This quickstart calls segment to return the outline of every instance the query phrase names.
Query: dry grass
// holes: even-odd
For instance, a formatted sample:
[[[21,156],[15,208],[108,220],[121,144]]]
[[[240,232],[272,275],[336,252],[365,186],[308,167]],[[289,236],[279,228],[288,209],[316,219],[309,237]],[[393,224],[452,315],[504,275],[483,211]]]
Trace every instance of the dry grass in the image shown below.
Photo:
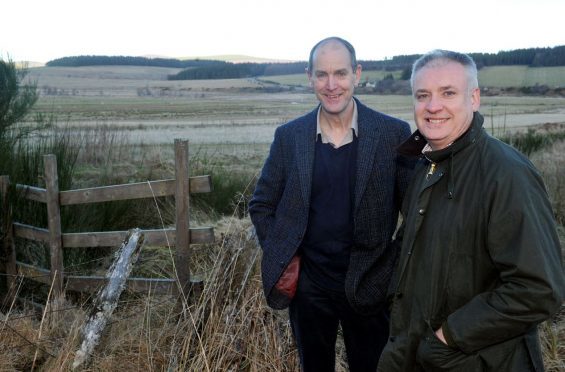
[[[262,292],[259,271],[260,251],[252,235],[248,219],[225,218],[217,224],[219,243],[196,252],[205,267],[198,274],[204,276],[206,284],[200,297],[194,299],[184,315],[177,312],[174,298],[170,296],[142,295],[127,293],[123,296],[88,366],[83,371],[246,371],[252,372],[269,371],[298,371],[298,357],[293,342],[286,311],[274,311],[267,307]],[[12,371],[29,370],[33,363],[34,353],[39,350],[35,366],[38,371],[69,371],[80,342],[80,326],[86,315],[89,306],[66,303],[58,313],[49,313],[43,325],[42,337],[38,338],[41,315],[22,312],[6,314],[2,319],[0,352],[4,355],[0,360],[0,371]],[[565,324],[562,313],[539,327],[547,371],[562,371],[564,366]],[[342,344],[338,344],[337,371],[347,371]],[[160,250],[164,256],[154,265],[160,265],[167,261],[167,252]]]
[[[561,141],[553,144],[552,146],[532,155],[531,160],[539,170],[545,182],[556,217],[559,224],[558,228],[558,232],[562,250],[562,258],[565,258],[565,145],[565,141]],[[540,337],[543,349],[544,360],[547,371],[552,371],[556,372],[565,370],[565,304],[559,313],[554,316],[551,320],[543,323],[540,327]]]
[[[260,251],[253,236],[249,219],[225,218],[214,222],[218,243],[193,247],[192,276],[204,279],[205,285],[201,296],[194,299],[184,315],[177,312],[174,297],[125,293],[85,371],[261,371],[298,371],[298,359],[286,312],[274,311],[267,307],[263,296],[259,271]],[[9,312],[0,318],[0,371],[19,371],[33,369],[39,371],[69,371],[80,342],[80,328],[89,310],[88,302],[82,304],[67,302],[56,312],[47,309],[45,320],[41,321],[43,314],[21,310]],[[565,311],[540,326],[540,336],[547,371],[562,371],[565,367]],[[562,191],[564,150],[562,141],[532,158],[546,180],[552,198],[563,199],[557,192]],[[171,277],[173,268],[170,254],[165,248],[145,247],[136,268],[137,274],[155,277]],[[347,371],[342,343],[338,343],[337,371]],[[565,243],[565,230],[560,227],[560,239]],[[198,223],[209,224],[204,215],[199,217]],[[85,152],[84,156],[91,158],[92,154]]]
[[[176,314],[174,297],[165,296],[125,294],[122,298],[86,371],[126,370],[131,371],[298,371],[298,362],[286,313],[273,311],[266,306],[263,296],[258,268],[260,252],[250,231],[250,221],[231,218],[221,221],[218,227],[219,243],[197,253],[210,256],[205,262],[211,263],[201,274],[205,276],[205,285],[201,296],[195,299],[185,314]],[[64,315],[55,321],[45,322],[40,341],[38,337],[40,319],[36,316],[11,313],[6,318],[12,328],[3,328],[1,350],[8,358],[1,358],[0,371],[12,371],[30,369],[36,346],[41,347],[36,365],[37,370],[56,371],[70,370],[79,342],[79,329],[88,309],[87,305],[75,307],[71,304],[66,304],[70,309],[60,311]]]
[[[565,306],[562,306],[561,311],[552,318],[554,319],[542,323],[539,328],[544,362],[545,366],[547,372],[557,372],[565,370]]]
[[[531,159],[535,166],[539,169],[547,188],[558,223],[563,226],[565,225],[565,141],[560,141],[553,144],[552,146],[532,155]]]
[[[81,319],[84,313],[82,309],[69,303],[57,302],[58,310],[54,310],[47,306],[42,314],[31,310],[19,310],[2,315],[0,330],[0,356],[0,371],[49,370],[57,369],[45,369],[44,365],[56,360],[60,362],[69,357],[67,346],[76,342]]]

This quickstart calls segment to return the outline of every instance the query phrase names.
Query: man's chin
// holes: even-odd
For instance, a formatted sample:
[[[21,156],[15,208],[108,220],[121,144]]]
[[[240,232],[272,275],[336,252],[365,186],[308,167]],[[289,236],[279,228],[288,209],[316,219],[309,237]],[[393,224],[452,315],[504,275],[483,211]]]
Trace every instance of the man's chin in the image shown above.
[[[340,102],[341,103],[333,104],[328,104],[325,102],[322,103],[322,108],[325,112],[329,114],[336,115],[341,113],[344,112],[347,107],[348,106],[344,104]]]

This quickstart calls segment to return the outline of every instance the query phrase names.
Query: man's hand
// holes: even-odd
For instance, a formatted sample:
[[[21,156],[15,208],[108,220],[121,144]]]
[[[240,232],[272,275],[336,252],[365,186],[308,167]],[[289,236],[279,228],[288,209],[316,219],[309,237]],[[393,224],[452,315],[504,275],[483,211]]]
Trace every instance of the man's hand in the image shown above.
[[[435,331],[435,334],[438,339],[442,342],[447,345],[447,342],[446,342],[441,326],[439,329]]]

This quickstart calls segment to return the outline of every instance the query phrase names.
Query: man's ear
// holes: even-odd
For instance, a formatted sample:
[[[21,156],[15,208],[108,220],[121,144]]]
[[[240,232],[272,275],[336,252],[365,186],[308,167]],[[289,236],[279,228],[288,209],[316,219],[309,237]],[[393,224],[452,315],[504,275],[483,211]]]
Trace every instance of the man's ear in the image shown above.
[[[472,108],[474,113],[475,112],[478,111],[480,107],[480,89],[475,87],[471,93]]]
[[[355,85],[357,86],[359,84],[361,77],[362,68],[361,64],[359,64],[356,66],[355,73]]]
[[[309,84],[309,86],[313,86],[312,77],[312,75],[308,68],[306,66],[305,70]]]

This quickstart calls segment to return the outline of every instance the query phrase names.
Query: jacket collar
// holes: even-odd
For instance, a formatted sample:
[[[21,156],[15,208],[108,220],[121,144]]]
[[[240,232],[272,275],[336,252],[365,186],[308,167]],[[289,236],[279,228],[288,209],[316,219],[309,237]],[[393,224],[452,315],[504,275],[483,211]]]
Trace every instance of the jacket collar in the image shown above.
[[[357,106],[358,116],[358,146],[357,169],[357,176],[355,184],[355,209],[359,206],[361,198],[372,172],[377,150],[383,137],[379,131],[382,126],[380,122],[375,124],[373,115],[370,114],[370,109],[362,103],[355,97],[353,97]],[[316,137],[316,131],[318,107],[304,117],[304,125],[300,125],[295,139],[296,146],[295,148],[302,195],[304,199],[309,205],[311,189],[311,183],[314,161]]]
[[[475,112],[473,116],[472,122],[468,130],[460,137],[449,146],[441,150],[426,152],[425,156],[430,160],[437,163],[455,154],[465,148],[471,143],[475,142],[482,130],[481,129],[484,122],[484,118],[479,112]],[[418,129],[410,137],[397,148],[398,153],[408,156],[415,156],[417,157],[422,155],[422,151],[427,142]]]

